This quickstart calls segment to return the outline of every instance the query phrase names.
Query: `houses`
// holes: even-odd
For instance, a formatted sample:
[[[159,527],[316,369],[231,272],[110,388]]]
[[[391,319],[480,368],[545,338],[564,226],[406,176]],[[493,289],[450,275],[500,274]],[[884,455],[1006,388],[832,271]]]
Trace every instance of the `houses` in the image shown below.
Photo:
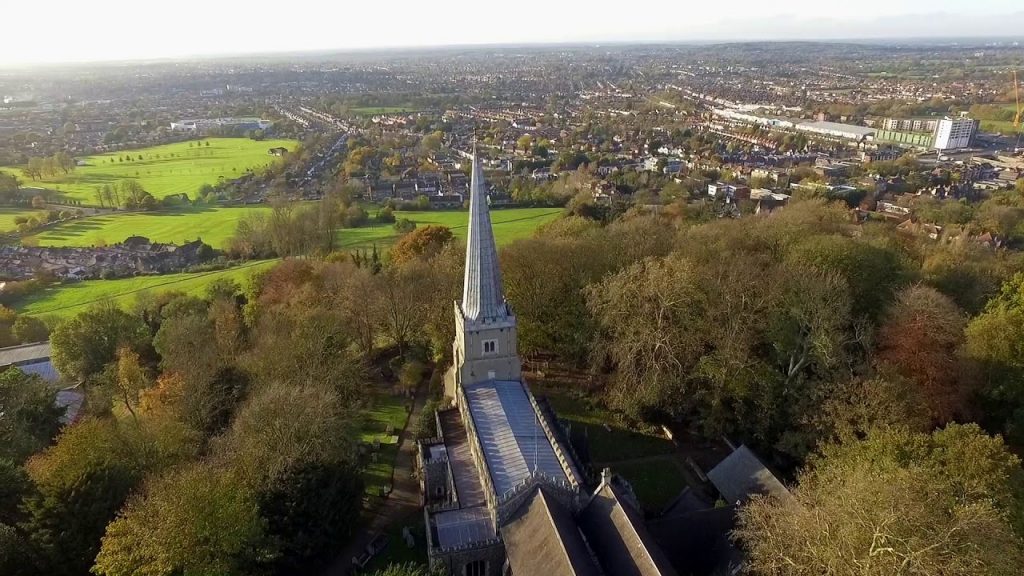
[[[42,272],[62,280],[78,280],[132,276],[139,274],[155,274],[177,272],[212,258],[215,253],[213,248],[199,240],[180,245],[155,243],[144,237],[134,236],[127,239],[122,243],[106,247],[89,247],[85,248],[8,246],[0,247],[0,278],[8,280],[27,280]]]
[[[283,147],[273,147],[268,150],[268,154],[274,156],[280,157],[285,156],[288,152],[287,148]]]
[[[730,202],[735,201],[749,199],[751,191],[749,187],[741,185],[734,185],[721,182],[715,182],[707,186],[708,197],[722,198]]]

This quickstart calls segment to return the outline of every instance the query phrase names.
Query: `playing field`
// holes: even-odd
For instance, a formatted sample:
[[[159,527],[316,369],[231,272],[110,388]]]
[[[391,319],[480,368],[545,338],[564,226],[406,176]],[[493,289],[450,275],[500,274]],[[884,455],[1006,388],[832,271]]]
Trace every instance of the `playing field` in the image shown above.
[[[507,244],[517,239],[529,237],[539,226],[556,218],[562,210],[558,208],[519,208],[515,209],[492,210],[490,214],[497,245]],[[375,244],[379,247],[387,247],[399,238],[392,225],[375,224],[367,227],[340,230],[339,235],[339,248],[368,247]],[[438,225],[449,227],[457,238],[464,239],[467,233],[468,219],[468,211],[454,211],[404,212],[395,212],[396,218],[407,218],[417,223],[417,226]]]
[[[43,213],[43,211],[28,208],[24,209],[18,208],[0,207],[0,233],[4,233],[13,231],[18,227],[15,223],[15,219],[20,216],[29,217]]]
[[[28,177],[17,166],[3,169],[17,174],[25,186],[40,187],[56,190],[68,198],[80,201],[86,205],[98,205],[95,188],[127,179],[135,179],[157,199],[173,194],[186,193],[193,199],[202,184],[216,184],[221,177],[228,179],[242,175],[245,171],[258,169],[280,159],[268,154],[268,149],[276,147],[295,148],[296,142],[291,140],[270,140],[256,141],[244,138],[210,138],[197,142],[186,142],[87,157],[82,159],[87,164],[78,167],[69,174],[34,180]]]
[[[238,221],[248,214],[255,212],[269,213],[270,208],[265,206],[249,206],[245,207],[195,207],[178,210],[146,213],[114,213],[80,219],[48,229],[33,237],[40,246],[92,246],[118,243],[133,235],[144,236],[156,242],[180,244],[199,239],[216,248],[224,248],[228,240],[235,232]]]
[[[113,280],[93,280],[50,287],[18,303],[15,307],[20,313],[38,316],[63,317],[75,315],[95,303],[109,299],[121,306],[128,306],[142,293],[150,291],[177,291],[200,295],[211,282],[222,277],[233,278],[244,286],[253,272],[273,265],[277,260],[253,262],[229,269],[209,272],[173,274],[157,276],[144,276]]]
[[[181,243],[199,238],[217,248],[224,248],[236,229],[238,221],[247,214],[260,211],[269,212],[270,208],[265,206],[244,207],[199,207],[166,212],[142,213],[115,213],[81,219],[46,230],[33,238],[42,246],[88,246],[117,243],[132,235],[144,236],[154,241],[168,243]],[[523,209],[494,210],[490,213],[497,243],[502,244],[531,235],[538,226],[555,218],[562,211],[557,208],[527,208]],[[384,249],[399,237],[392,225],[375,224],[367,227],[340,230],[338,237],[340,248],[369,247],[375,244]],[[419,226],[442,225],[451,228],[457,237],[464,238],[466,233],[468,211],[396,212],[396,218],[409,218]],[[369,215],[374,216],[376,210],[371,210]]]

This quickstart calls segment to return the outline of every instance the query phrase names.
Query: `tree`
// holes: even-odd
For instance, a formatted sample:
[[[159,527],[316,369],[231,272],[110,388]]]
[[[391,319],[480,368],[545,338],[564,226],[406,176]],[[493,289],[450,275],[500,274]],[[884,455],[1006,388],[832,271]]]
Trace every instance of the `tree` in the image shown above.
[[[131,500],[120,515],[107,527],[95,560],[94,573],[106,576],[130,576],[140,574],[156,576],[170,576],[176,574],[237,574],[243,572],[243,566],[251,566],[258,552],[271,549],[264,535],[264,529],[252,491],[239,484],[234,477],[210,464],[195,464],[171,472],[147,484],[145,491]]]
[[[80,314],[57,325],[51,335],[52,359],[54,365],[63,376],[73,379],[84,379],[99,372],[109,363],[114,361],[118,348],[127,347],[141,354],[149,348],[150,336],[146,327],[139,318],[132,316],[110,303],[95,305]]]
[[[360,513],[362,495],[364,491],[362,479],[355,468],[347,464],[314,462],[297,463],[285,471],[257,494],[256,500],[269,537],[280,543],[279,558],[274,562],[280,573],[295,573],[303,571],[309,561],[321,558],[333,551],[353,534],[357,525],[350,520]]]
[[[13,461],[5,457],[0,457],[0,525],[14,526],[22,520],[23,513],[20,507],[23,498],[29,494],[31,489],[31,483],[25,471]]]
[[[25,374],[15,367],[10,367],[0,373],[0,459],[7,459],[16,463],[20,463],[33,454],[46,447],[58,432],[64,409],[55,407],[56,393],[37,376]]]
[[[517,143],[517,148],[523,151],[524,153],[529,151],[531,147],[533,139],[528,133],[518,138]]]
[[[440,252],[454,237],[450,229],[446,227],[437,225],[430,225],[416,229],[400,238],[391,249],[390,255],[393,262],[400,263],[416,258],[430,257]]]
[[[904,289],[897,295],[895,304],[890,308],[878,334],[878,360],[915,384],[920,389],[920,398],[924,403],[928,416],[934,424],[944,424],[959,415],[966,415],[971,390],[967,389],[960,367],[962,363],[960,352],[966,320],[962,312],[950,299],[931,288],[919,284]]]
[[[856,315],[878,320],[897,289],[906,282],[908,275],[904,261],[900,254],[891,248],[876,246],[864,241],[831,235],[809,237],[798,242],[788,256],[791,260],[838,273],[845,279],[849,287],[853,311]]]
[[[1000,439],[987,436],[976,425],[951,425],[930,435],[902,430],[875,431],[865,439],[830,447],[801,474],[791,502],[757,496],[741,509],[737,535],[749,553],[749,568],[758,574],[788,576],[831,574],[837,576],[910,574],[1009,575],[1018,573],[1024,559],[1024,553],[1006,518],[1010,504],[1010,477],[1020,461],[1008,451]]]
[[[395,222],[393,228],[394,226],[395,231],[402,235],[412,233],[417,227],[415,222],[407,218],[402,218]]]
[[[151,385],[151,381],[146,369],[140,363],[139,355],[129,347],[123,346],[117,350],[116,376],[114,380],[120,399],[133,418],[138,419],[135,408],[139,401],[140,392]]]
[[[49,331],[45,323],[33,316],[21,315],[14,321],[12,328],[12,332],[15,338],[23,343],[27,343],[42,342],[47,340],[49,336]]]
[[[1024,441],[1024,273],[1018,273],[1003,285],[1000,293],[989,302],[983,313],[971,320],[965,330],[967,355],[978,363],[982,376],[982,393],[986,420],[995,428],[1003,430],[1013,442]]]
[[[45,560],[45,574],[70,575],[87,574],[99,549],[100,540],[106,527],[126,500],[131,490],[143,477],[135,450],[138,446],[122,435],[117,425],[111,421],[87,420],[66,429],[56,444],[30,463],[28,469],[38,493],[26,502],[28,517],[24,527]]]

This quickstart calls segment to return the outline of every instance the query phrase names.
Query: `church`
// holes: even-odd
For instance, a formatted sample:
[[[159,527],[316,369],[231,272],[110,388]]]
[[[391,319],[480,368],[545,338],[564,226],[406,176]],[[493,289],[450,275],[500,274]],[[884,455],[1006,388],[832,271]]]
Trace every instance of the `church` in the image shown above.
[[[672,575],[676,573],[647,530],[637,501],[629,486],[606,470],[593,487],[581,473],[564,431],[544,403],[539,403],[522,377],[517,348],[517,324],[514,312],[505,300],[481,164],[473,151],[468,232],[462,301],[454,304],[456,334],[453,346],[453,364],[445,376],[445,407],[436,412],[438,437],[419,442],[418,455],[430,567],[455,576],[606,575]]]

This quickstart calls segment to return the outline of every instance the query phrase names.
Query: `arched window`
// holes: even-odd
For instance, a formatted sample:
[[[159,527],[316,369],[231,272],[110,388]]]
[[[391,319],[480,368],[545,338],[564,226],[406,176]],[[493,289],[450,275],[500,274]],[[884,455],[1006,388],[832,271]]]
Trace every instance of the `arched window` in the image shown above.
[[[486,576],[487,572],[487,562],[484,560],[475,560],[466,564],[463,572],[463,576]]]

